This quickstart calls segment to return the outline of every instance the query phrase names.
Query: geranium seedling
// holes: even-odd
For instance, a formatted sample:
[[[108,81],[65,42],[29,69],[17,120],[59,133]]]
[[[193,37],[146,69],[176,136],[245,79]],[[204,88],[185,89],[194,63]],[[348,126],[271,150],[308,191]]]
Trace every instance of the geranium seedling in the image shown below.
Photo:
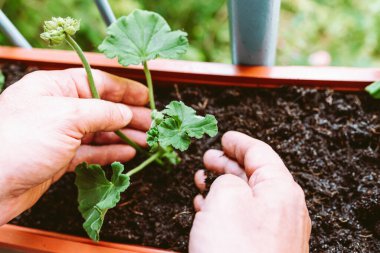
[[[186,52],[188,45],[187,34],[182,31],[172,31],[163,17],[156,13],[142,10],[136,10],[129,15],[121,17],[107,29],[107,36],[98,48],[109,58],[117,57],[120,64],[124,66],[143,64],[147,85],[149,90],[150,106],[152,110],[152,124],[147,134],[147,142],[150,147],[148,158],[136,167],[123,174],[124,166],[116,161],[111,165],[113,172],[111,180],[107,179],[100,165],[84,163],[78,166],[75,171],[77,176],[75,182],[78,188],[78,194],[79,210],[85,220],[83,226],[90,238],[99,241],[99,235],[107,210],[116,206],[120,199],[120,194],[129,187],[131,176],[139,172],[155,161],[159,164],[169,166],[177,165],[180,160],[175,150],[186,151],[191,143],[191,138],[201,138],[206,134],[213,138],[218,132],[217,121],[213,115],[200,116],[196,114],[195,110],[180,101],[172,101],[161,111],[157,111],[154,100],[154,92],[151,74],[148,65],[148,61],[159,57],[163,58],[176,59]],[[45,22],[44,33],[40,36],[48,41],[50,45],[57,45],[66,40],[79,55],[86,70],[91,90],[94,98],[98,98],[90,67],[82,51],[72,37],[79,28],[79,21],[74,22],[72,18],[53,18],[52,21]],[[127,139],[127,143],[132,141]]]

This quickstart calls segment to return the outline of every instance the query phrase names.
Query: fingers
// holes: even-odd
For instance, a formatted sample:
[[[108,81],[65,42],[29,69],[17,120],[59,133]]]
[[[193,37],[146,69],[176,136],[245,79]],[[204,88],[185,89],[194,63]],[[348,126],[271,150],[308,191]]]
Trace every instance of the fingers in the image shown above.
[[[249,165],[253,165],[253,168],[249,168],[246,174],[250,175],[254,172],[251,170],[257,167],[262,166],[264,164],[283,164],[281,159],[275,151],[267,144],[261,141],[239,132],[233,131],[229,131],[222,136],[222,142],[223,150],[228,157],[237,161],[241,165],[248,165],[245,163],[250,162]],[[256,156],[253,160],[251,156],[247,157],[248,151],[255,151],[251,153],[256,153],[262,156]]]
[[[199,194],[194,198],[193,202],[194,208],[196,212],[201,211],[205,201],[204,197],[200,194]]]
[[[108,101],[97,99],[87,99],[61,98],[67,103],[63,104],[68,108],[72,108],[69,112],[70,123],[74,126],[76,126],[80,133],[84,134],[99,132],[101,131],[106,132],[113,131],[124,128],[128,124],[130,128],[134,128],[139,130],[146,131],[150,128],[151,120],[149,109],[141,107],[130,107],[123,104],[110,102]],[[81,139],[84,136],[80,136]]]
[[[133,116],[131,122],[129,123],[129,127],[132,128],[144,131],[146,131],[150,128],[151,124],[151,110],[147,108],[142,107],[138,107],[130,106],[129,108],[131,109]]]
[[[103,131],[114,131],[120,129],[124,127],[131,121],[132,117],[132,112],[129,107],[123,104],[115,103],[97,99],[81,99],[65,98],[67,103],[67,107],[72,107],[69,114],[69,122],[72,126],[76,127],[76,131],[83,135],[78,138],[82,138],[85,134]]]
[[[226,156],[225,155],[223,151],[217,150],[208,150],[205,154],[203,158],[204,163],[207,169],[217,173],[220,174],[232,174],[237,176],[247,181],[247,177],[244,169],[235,161],[230,159]]]
[[[87,133],[99,131],[113,131],[124,127],[129,123],[131,128],[145,131],[149,129],[151,120],[150,114],[150,110],[142,107],[134,107],[129,110],[121,105],[123,103],[138,106],[145,105],[148,101],[148,89],[143,85],[135,81],[119,77],[97,70],[92,70],[96,85],[101,98],[108,101],[120,103],[120,105],[109,103],[93,99],[83,100],[77,101],[74,113],[78,116],[70,118],[75,118],[83,133]],[[36,71],[24,77],[15,87],[24,86],[25,93],[30,95],[34,93],[45,96],[57,96],[75,98],[92,98],[88,82],[86,72],[82,68],[57,71]],[[33,85],[28,85],[33,82]],[[104,116],[106,118],[100,119]]]
[[[125,143],[113,132],[99,132],[94,134],[92,133],[83,138],[82,141],[83,144],[91,144],[89,143],[103,145],[110,144]],[[127,136],[130,139],[135,142],[140,146],[143,147],[147,147],[146,138],[146,133],[137,130],[129,129],[122,129],[121,132]]]
[[[270,179],[280,177],[286,179],[292,179],[292,176],[278,155],[270,146],[263,142],[238,132],[230,131],[225,134],[222,138],[222,144],[225,154],[232,159],[236,159],[240,165],[244,167],[249,180],[250,185],[251,185]]]
[[[77,150],[76,155],[69,165],[68,171],[74,171],[75,167],[82,162],[86,162],[90,164],[96,164],[105,165],[110,164],[115,161],[118,161],[122,163],[131,160],[135,156],[136,152],[133,148],[127,145],[115,144],[114,145],[100,146],[95,146],[83,145]]]
[[[206,189],[206,183],[205,181],[207,177],[206,176],[204,170],[198,170],[194,175],[194,181],[197,188],[202,192]]]
[[[115,102],[120,102],[125,103],[131,105],[138,105],[142,106],[148,103],[149,100],[148,95],[148,88],[139,82],[117,76],[109,74],[105,72],[98,70],[93,70],[94,79],[100,96],[103,99]],[[79,93],[80,97],[87,97],[89,94],[87,86],[86,85],[82,93]],[[73,78],[78,74],[74,73],[77,71],[83,73],[83,70],[79,69],[73,69]],[[83,87],[83,85],[79,85],[79,87]],[[78,88],[78,81],[76,85]],[[84,76],[87,78],[87,75]]]
[[[204,154],[204,163],[206,168],[221,174],[226,173],[236,175],[243,179],[247,180],[252,187],[260,182],[278,177],[289,180],[293,180],[290,173],[278,155],[270,146],[263,142],[238,132],[230,131],[223,135],[222,140],[223,151],[210,150]]]
[[[25,83],[30,83],[30,78],[33,78],[33,92],[37,92],[41,95],[62,96],[80,98],[90,98],[92,97],[86,73],[83,68],[73,68],[75,69],[70,69],[55,71],[37,71],[27,75],[24,80],[29,80]],[[135,81],[123,78],[98,70],[92,69],[95,85],[101,98],[108,101],[124,103],[132,105],[145,105],[148,101],[148,88],[142,84]]]

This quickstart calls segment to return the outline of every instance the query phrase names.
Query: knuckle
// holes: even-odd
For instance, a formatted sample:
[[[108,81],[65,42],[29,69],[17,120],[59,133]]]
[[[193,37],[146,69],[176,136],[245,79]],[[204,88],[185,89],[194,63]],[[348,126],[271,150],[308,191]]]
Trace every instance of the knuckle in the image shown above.
[[[109,123],[116,121],[120,118],[121,113],[119,108],[115,108],[108,106],[107,106],[105,111],[104,109],[104,117],[106,122]]]
[[[262,195],[266,194],[266,200],[265,203],[267,212],[277,212],[281,211],[287,212],[291,212],[298,217],[304,221],[310,220],[306,204],[305,197],[304,193],[301,187],[295,182],[291,180],[276,179],[271,181],[271,184],[260,186],[262,187],[260,192]]]
[[[257,144],[260,145],[260,148],[266,151],[274,152],[273,148],[268,144],[266,142],[259,140],[257,140]]]
[[[238,181],[241,181],[236,176],[229,174],[225,174],[220,176],[214,181],[215,184],[223,186],[227,186],[233,184],[234,184]]]
[[[47,73],[47,71],[41,70],[36,70],[38,71],[34,71],[25,75],[24,78],[34,78],[38,77],[43,76]]]
[[[98,69],[91,69],[92,73],[97,76],[101,76],[104,72]]]
[[[233,131],[229,131],[225,133],[224,133],[222,137],[222,143],[228,143],[229,141],[230,140],[235,138],[234,135],[235,135],[239,132]]]
[[[210,190],[212,189],[216,190],[220,188],[225,188],[229,183],[229,177],[232,175],[224,174],[226,175],[222,175],[216,178],[212,184],[210,188]]]
[[[279,183],[275,185],[272,186],[277,188],[276,189],[276,193],[280,198],[282,203],[283,201],[283,204],[288,205],[293,205],[298,206],[303,208],[306,207],[305,196],[303,189],[295,182],[292,180],[285,180],[287,181],[282,181]]]
[[[210,190],[217,190],[217,191],[221,189],[230,189],[238,187],[245,186],[245,188],[249,189],[250,188],[246,187],[246,183],[240,178],[236,176],[229,174],[224,174],[215,179],[210,188]]]
[[[68,74],[75,75],[85,75],[86,73],[84,68],[71,68],[63,70],[64,71],[68,73]]]
[[[141,99],[141,103],[145,103],[144,104],[149,102],[149,91],[147,87],[143,86],[143,90],[144,89],[146,90],[139,96],[137,96]]]
[[[283,162],[281,158],[275,150],[268,144],[262,141],[258,140],[258,144],[263,153],[267,155],[270,155],[273,161],[272,162],[281,166],[282,166],[286,167]]]
[[[127,110],[121,106],[118,106],[116,105],[111,107],[109,111],[110,115],[110,116],[114,121],[115,122],[122,122],[124,126],[125,125],[128,124],[129,120],[126,114],[127,114],[126,112]]]
[[[23,83],[22,81],[26,81],[26,83],[31,82],[36,82],[36,80],[48,80],[49,78],[48,71],[42,70],[38,70],[27,74],[18,82]]]

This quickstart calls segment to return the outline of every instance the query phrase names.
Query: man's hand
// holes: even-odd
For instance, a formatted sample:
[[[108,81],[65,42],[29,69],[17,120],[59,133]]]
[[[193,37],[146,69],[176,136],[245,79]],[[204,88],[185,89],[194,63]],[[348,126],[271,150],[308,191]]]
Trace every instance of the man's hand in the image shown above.
[[[255,252],[276,253],[283,252],[288,253],[309,252],[308,244],[311,231],[311,223],[306,205],[303,191],[293,178],[279,156],[265,143],[238,132],[227,132],[222,139],[223,151],[209,150],[204,157],[205,166],[210,170],[224,175],[218,177],[212,185],[205,200],[200,194],[194,200],[194,205],[197,212],[190,236],[189,252],[205,252],[209,253],[216,252],[220,253],[227,252],[251,253]],[[195,176],[195,183],[201,191],[205,188],[203,171],[198,171]]]
[[[132,147],[122,144],[121,140],[111,131],[121,129],[128,125],[129,129],[122,129],[125,134],[140,145],[145,146],[145,131],[150,127],[150,112],[147,108],[133,106],[144,106],[148,101],[148,91],[145,86],[137,82],[108,74],[97,70],[93,70],[96,85],[102,100],[92,99],[84,69],[70,69],[61,71],[38,71],[27,75],[2,93],[0,97],[0,183],[1,187],[0,196],[0,225],[8,221],[33,205],[52,183],[59,179],[65,172],[72,171],[80,162],[97,163],[103,165],[116,161],[125,162],[134,157],[135,151]]]

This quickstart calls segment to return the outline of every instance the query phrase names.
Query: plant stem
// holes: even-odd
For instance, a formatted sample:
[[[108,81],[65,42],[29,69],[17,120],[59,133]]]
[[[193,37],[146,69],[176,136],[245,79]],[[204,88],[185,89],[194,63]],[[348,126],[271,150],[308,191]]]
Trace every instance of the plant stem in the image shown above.
[[[145,61],[143,62],[145,77],[146,77],[147,85],[149,90],[149,94],[150,106],[152,110],[154,110],[156,109],[155,104],[154,95],[152,79],[151,74],[148,68],[147,62]]]
[[[66,40],[71,47],[75,50],[82,62],[83,67],[84,67],[87,74],[89,85],[92,95],[93,98],[100,99],[100,97],[96,88],[93,76],[91,70],[91,68],[82,50],[78,44],[76,42],[70,35],[66,34]]]
[[[143,169],[148,165],[153,162],[160,157],[163,153],[159,151],[157,152],[151,156],[146,160],[136,167],[125,174],[128,175],[130,177],[136,173],[137,173]]]
[[[116,130],[114,133],[123,141],[134,148],[140,153],[144,154],[146,153],[145,150],[144,150],[136,143],[130,139],[119,130]]]
[[[66,40],[69,45],[75,50],[79,57],[86,72],[91,92],[93,98],[98,99],[100,99],[100,97],[96,87],[92,73],[91,68],[82,50],[78,44],[76,42],[70,35],[66,34]],[[118,130],[114,133],[118,136],[126,143],[134,148],[139,152],[141,153],[145,153],[145,152],[140,146],[130,139],[119,130]]]

